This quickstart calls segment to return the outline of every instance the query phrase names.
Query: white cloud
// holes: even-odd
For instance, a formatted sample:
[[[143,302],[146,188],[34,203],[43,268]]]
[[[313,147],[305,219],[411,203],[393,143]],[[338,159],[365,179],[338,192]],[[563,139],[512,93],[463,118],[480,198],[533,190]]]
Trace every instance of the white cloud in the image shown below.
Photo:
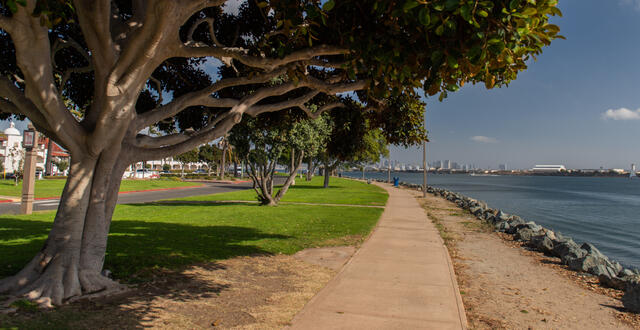
[[[621,108],[619,109],[609,109],[604,113],[602,114],[602,118],[606,120],[606,119],[619,120],[640,120],[640,109],[636,110],[630,110],[626,108]]]
[[[474,136],[469,139],[476,142],[485,143],[497,143],[498,141],[496,138],[484,136]]]

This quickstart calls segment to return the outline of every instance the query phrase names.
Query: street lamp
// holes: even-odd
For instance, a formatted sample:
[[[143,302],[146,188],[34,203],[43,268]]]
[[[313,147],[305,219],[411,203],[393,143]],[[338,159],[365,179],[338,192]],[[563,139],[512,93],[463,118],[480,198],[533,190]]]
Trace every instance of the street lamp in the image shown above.
[[[21,202],[21,214],[31,214],[33,209],[35,181],[35,172],[37,153],[35,149],[37,146],[37,132],[31,123],[29,124],[27,129],[23,133],[23,139],[22,146],[26,149],[24,162],[23,175],[22,197]]]
[[[423,190],[423,198],[426,198],[427,190],[427,171],[426,152],[426,148],[427,140],[423,141]],[[426,131],[426,109],[425,107],[424,123],[425,133]]]

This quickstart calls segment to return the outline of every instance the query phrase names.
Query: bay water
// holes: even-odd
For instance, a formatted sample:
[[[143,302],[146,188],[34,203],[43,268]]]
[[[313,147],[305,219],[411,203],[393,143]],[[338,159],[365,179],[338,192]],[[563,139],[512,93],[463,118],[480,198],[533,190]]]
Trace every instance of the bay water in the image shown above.
[[[429,174],[427,180],[428,185],[446,189],[487,202],[490,207],[501,209],[505,212],[518,215],[527,221],[533,221],[545,227],[573,238],[577,243],[588,242],[592,243],[612,260],[616,260],[628,267],[640,268],[640,179],[604,177],[511,176],[473,176],[466,174]],[[422,184],[422,173],[392,172],[391,177],[398,177],[404,182]],[[379,172],[365,172],[366,178],[387,179],[387,173]],[[345,175],[361,178],[362,172],[346,172]]]

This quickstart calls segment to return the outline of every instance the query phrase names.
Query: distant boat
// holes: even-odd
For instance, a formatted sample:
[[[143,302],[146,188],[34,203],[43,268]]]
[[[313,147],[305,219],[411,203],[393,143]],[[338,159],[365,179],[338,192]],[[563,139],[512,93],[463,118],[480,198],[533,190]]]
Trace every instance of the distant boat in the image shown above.
[[[496,177],[501,175],[494,174],[490,174],[474,173],[470,173],[470,176],[475,176],[492,177]]]

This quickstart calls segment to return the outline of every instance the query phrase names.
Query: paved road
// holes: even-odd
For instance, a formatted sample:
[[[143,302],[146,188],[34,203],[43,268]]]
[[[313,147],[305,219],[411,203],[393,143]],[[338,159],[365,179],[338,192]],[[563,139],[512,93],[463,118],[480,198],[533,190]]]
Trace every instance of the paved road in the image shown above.
[[[165,199],[177,198],[226,192],[238,190],[249,189],[252,187],[251,183],[240,183],[236,184],[218,183],[204,183],[203,187],[157,191],[140,192],[120,194],[118,200],[118,204],[142,203]],[[56,199],[50,199],[46,200],[36,200],[34,203],[34,210],[36,211],[57,209],[59,201]],[[20,202],[15,203],[0,203],[0,214],[14,214],[19,213],[20,207]]]

